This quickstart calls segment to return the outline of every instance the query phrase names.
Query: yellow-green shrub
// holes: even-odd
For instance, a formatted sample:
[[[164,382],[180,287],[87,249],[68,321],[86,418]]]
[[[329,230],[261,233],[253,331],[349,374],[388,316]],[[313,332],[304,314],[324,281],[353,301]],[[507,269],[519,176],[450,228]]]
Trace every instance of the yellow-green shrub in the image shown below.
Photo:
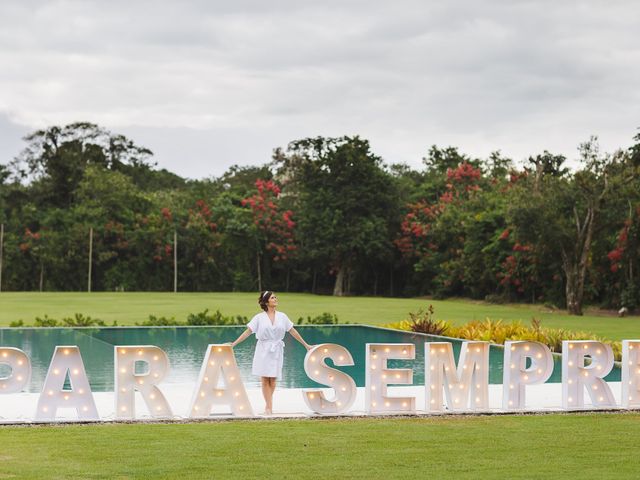
[[[540,320],[532,319],[532,326],[527,326],[518,321],[506,323],[501,320],[492,320],[488,318],[483,321],[475,320],[459,326],[455,326],[448,322],[442,321],[430,321],[443,331],[439,335],[468,340],[486,341],[491,343],[502,344],[509,340],[536,341],[547,345],[554,352],[561,353],[563,340],[596,340],[611,345],[616,361],[621,359],[621,343],[607,340],[588,332],[542,327]],[[384,325],[389,328],[410,331],[416,331],[416,322],[408,319]],[[412,314],[411,319],[415,319],[416,314]]]

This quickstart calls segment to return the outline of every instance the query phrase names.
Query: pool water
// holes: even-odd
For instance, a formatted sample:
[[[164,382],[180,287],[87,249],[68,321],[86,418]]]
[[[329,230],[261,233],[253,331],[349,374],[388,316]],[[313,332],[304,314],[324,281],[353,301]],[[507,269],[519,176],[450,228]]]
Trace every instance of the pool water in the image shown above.
[[[242,325],[205,327],[112,327],[90,328],[0,328],[0,346],[20,348],[30,357],[32,365],[32,376],[28,391],[40,392],[56,345],[77,345],[80,349],[91,387],[94,392],[113,391],[114,345],[156,345],[167,353],[171,365],[170,372],[163,383],[196,383],[207,345],[234,341],[244,329]],[[389,368],[413,368],[414,385],[424,385],[424,342],[448,341],[453,344],[454,355],[457,361],[463,340],[357,325],[335,326],[300,326],[296,327],[309,344],[330,343],[340,344],[349,350],[356,365],[349,367],[335,367],[351,376],[359,387],[364,386],[365,348],[366,343],[412,343],[416,345],[416,359],[411,361],[389,360]],[[319,386],[306,377],[303,365],[305,349],[288,334],[285,338],[285,354],[282,380],[278,384],[287,388],[303,388]],[[259,387],[259,378],[251,375],[251,366],[256,338],[252,336],[234,349],[236,357],[246,388]],[[493,384],[501,384],[503,373],[503,347],[491,344],[489,382]],[[561,381],[561,364],[559,355],[554,355],[554,371],[547,383],[557,383]],[[605,379],[609,381],[620,381],[620,370],[617,365]],[[0,365],[0,378],[9,374],[7,365]],[[329,359],[328,365],[333,366]]]

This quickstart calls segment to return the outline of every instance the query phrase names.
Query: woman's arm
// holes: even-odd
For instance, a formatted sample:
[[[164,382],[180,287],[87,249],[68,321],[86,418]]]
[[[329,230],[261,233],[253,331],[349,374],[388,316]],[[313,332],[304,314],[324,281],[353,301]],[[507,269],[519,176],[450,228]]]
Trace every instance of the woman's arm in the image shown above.
[[[302,337],[296,330],[293,326],[289,331],[290,334],[298,341],[308,350],[312,348],[312,346],[306,343],[306,342]]]
[[[243,341],[253,333],[248,327],[235,341],[231,343],[232,348]]]

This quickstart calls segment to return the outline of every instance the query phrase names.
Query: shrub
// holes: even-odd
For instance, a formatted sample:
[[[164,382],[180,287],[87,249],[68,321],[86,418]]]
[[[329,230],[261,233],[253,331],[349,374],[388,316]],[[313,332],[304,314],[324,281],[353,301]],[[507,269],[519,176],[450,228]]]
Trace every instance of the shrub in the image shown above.
[[[456,338],[485,341],[502,344],[507,340],[522,339],[528,335],[529,329],[520,322],[505,323],[501,320],[492,320],[488,318],[483,321],[473,321],[459,327],[450,327],[449,335]]]
[[[136,325],[145,326],[174,326],[185,325],[184,323],[177,320],[173,317],[168,318],[163,316],[157,317],[154,315],[149,315],[148,319],[140,324],[136,322]]]
[[[101,326],[105,326],[105,322],[99,319],[95,319],[89,316],[85,316],[81,313],[77,313],[72,317],[66,317],[59,321],[49,317],[45,313],[44,317],[36,317],[34,321],[33,327],[37,327],[46,328],[63,326],[68,327],[78,327]],[[21,327],[25,326],[23,320],[18,320],[20,321],[10,323],[10,327]],[[117,321],[112,324],[117,326]]]
[[[489,303],[498,304],[502,304],[507,303],[507,299],[505,296],[496,294],[489,294],[485,296],[485,301]]]
[[[74,317],[67,317],[62,319],[64,326],[78,327],[99,326],[105,326],[105,322],[99,319],[94,319],[89,316],[85,316],[79,313],[75,313]]]
[[[506,323],[501,320],[492,320],[488,318],[483,321],[472,321],[460,326],[453,326],[446,321],[433,321],[433,309],[424,312],[420,310],[415,314],[410,313],[410,319],[385,325],[392,328],[436,335],[443,335],[468,340],[485,341],[497,344],[504,344],[507,340],[536,341],[547,345],[552,352],[562,353],[562,342],[566,340],[594,340],[611,345],[616,360],[621,360],[621,343],[607,340],[588,332],[549,328],[543,328],[540,320],[533,318],[530,326],[525,326],[519,321]]]
[[[448,332],[452,326],[447,322],[434,319],[434,307],[430,304],[425,312],[420,308],[417,313],[409,313],[408,325],[410,331],[421,333],[441,336],[450,334]]]
[[[44,318],[36,317],[34,324],[35,327],[55,327],[59,324],[57,320],[50,318],[45,314]]]
[[[409,321],[407,320],[403,320],[398,322],[393,322],[382,325],[387,328],[399,330],[411,331],[411,325]]]
[[[203,310],[205,311],[194,314],[189,314],[187,318],[187,325],[197,326],[208,325],[243,325],[248,323],[247,317],[241,316],[235,316],[226,317],[218,310],[215,312],[210,314],[208,309]]]
[[[308,316],[306,318],[306,323],[312,325],[329,325],[338,324],[339,322],[337,315],[326,312],[321,314],[314,317]],[[305,321],[304,317],[299,317],[296,324],[300,325],[303,324]]]
[[[158,317],[154,315],[149,315],[148,320],[141,323],[135,322],[139,326],[170,326],[193,325],[244,325],[248,323],[247,317],[239,315],[227,317],[221,314],[219,310],[213,313],[209,313],[208,309],[201,312],[188,315],[186,322],[176,320],[175,317]],[[106,326],[105,321],[87,316],[77,312],[73,317],[68,317],[64,318],[60,321],[49,317],[45,313],[44,317],[36,317],[33,327],[57,327],[61,326],[70,327],[79,327]],[[10,322],[10,327],[24,327],[25,325],[23,320]],[[114,321],[112,325],[116,326],[118,322]]]
[[[238,325],[245,325],[249,323],[249,320],[247,316],[246,316],[239,315],[235,316],[235,324]]]

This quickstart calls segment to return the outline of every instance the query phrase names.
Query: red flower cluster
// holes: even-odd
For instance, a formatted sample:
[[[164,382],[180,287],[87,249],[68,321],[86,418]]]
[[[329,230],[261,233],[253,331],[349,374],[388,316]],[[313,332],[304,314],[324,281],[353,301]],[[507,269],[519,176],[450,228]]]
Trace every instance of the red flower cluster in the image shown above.
[[[447,180],[451,182],[462,183],[473,183],[481,178],[481,170],[474,168],[469,162],[462,162],[457,168],[453,169],[447,169]]]
[[[532,246],[530,245],[523,245],[517,242],[516,242],[513,247],[513,251],[518,252],[527,252],[532,251]]]
[[[291,230],[295,227],[295,223],[292,219],[293,212],[290,210],[288,210],[283,213],[283,219],[286,224],[287,228]]]
[[[169,208],[165,207],[161,209],[161,214],[165,220],[170,221],[172,220],[172,214]]]
[[[26,228],[25,231],[24,238],[28,240],[38,240],[42,237],[41,236],[40,232],[33,232],[28,228]]]
[[[272,253],[274,262],[289,260],[297,248],[294,241],[294,231],[296,223],[293,219],[293,212],[289,210],[279,213],[278,198],[281,192],[280,188],[274,181],[258,179],[255,183],[257,193],[241,201],[241,205],[250,207],[253,214],[254,223],[263,234],[266,244],[266,250]]]
[[[163,245],[156,245],[156,252],[154,256],[153,255],[153,260],[157,262],[162,262],[163,260],[172,258],[173,250],[173,246],[170,244],[165,244]]]
[[[113,242],[114,248],[121,250],[127,249],[129,245],[127,240],[125,239],[124,226],[122,223],[113,220],[109,220],[104,226],[105,232],[105,237],[113,237]]]
[[[447,169],[447,188],[450,190],[457,191],[457,185],[464,186],[464,191],[467,192],[479,190],[481,188],[477,184],[481,177],[481,173],[480,169],[477,169],[467,162],[463,162],[454,169]]]
[[[196,209],[188,209],[189,216],[187,224],[187,227],[195,225],[200,225],[205,227],[212,231],[216,231],[217,227],[216,223],[212,221],[213,215],[212,211],[207,204],[204,199],[198,199],[195,204]]]
[[[452,191],[447,191],[449,192],[446,192],[440,196],[439,201],[444,204],[452,203],[454,199],[454,195]],[[450,183],[446,186],[449,188],[453,188],[453,187]]]
[[[27,227],[23,236],[24,242],[19,244],[19,248],[22,253],[28,252],[32,247],[34,242],[40,241],[41,236],[41,232],[33,232]]]
[[[534,279],[532,272],[532,267],[535,260],[532,254],[533,248],[531,245],[523,244],[516,242],[512,248],[514,254],[507,256],[501,265],[502,270],[495,275],[501,285],[505,287],[513,286],[518,293],[525,293],[525,281],[533,283]],[[506,239],[509,230],[507,228],[502,234],[500,239]]]
[[[509,183],[513,185],[522,179],[526,178],[528,176],[528,172],[526,171],[522,171],[524,172],[510,172],[509,177]]]
[[[616,248],[607,254],[608,259],[613,263],[619,263],[622,258],[624,253],[624,249],[622,248]],[[614,266],[613,264],[612,267]]]
[[[281,189],[271,180],[265,181],[266,180],[257,179],[254,185],[257,187],[259,194],[266,192],[272,192],[276,198],[281,193]]]
[[[622,261],[627,247],[629,232],[632,225],[631,219],[627,219],[625,222],[623,227],[619,233],[616,242],[616,247],[606,255],[610,262],[610,268],[611,272],[616,273],[622,266]]]
[[[405,257],[420,256],[428,256],[437,246],[426,240],[430,233],[432,224],[435,220],[445,209],[445,203],[439,203],[433,206],[428,204],[424,200],[408,206],[410,210],[406,215],[400,226],[400,234],[394,241],[395,246]]]

